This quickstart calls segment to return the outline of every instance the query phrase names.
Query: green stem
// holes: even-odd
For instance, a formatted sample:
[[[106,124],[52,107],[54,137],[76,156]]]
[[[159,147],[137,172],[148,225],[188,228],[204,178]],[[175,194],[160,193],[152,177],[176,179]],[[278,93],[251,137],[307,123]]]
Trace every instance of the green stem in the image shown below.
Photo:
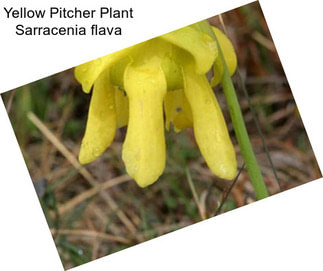
[[[224,57],[223,53],[217,38],[209,24],[205,21],[203,24],[205,28],[208,28],[208,33],[214,38],[217,44],[219,51],[219,55],[221,58],[223,66],[223,70],[222,83],[224,93],[228,104],[229,110],[233,125],[237,140],[248,172],[256,194],[257,199],[261,199],[265,198],[269,196],[258,164],[248,135],[240,107],[232,80],[226,63]],[[208,27],[205,27],[207,23]]]
[[[265,198],[269,196],[259,167],[254,153],[251,144],[244,122],[241,111],[235,91],[231,78],[223,58],[222,52],[220,52],[221,56],[224,65],[224,71],[222,81],[223,89],[229,108],[229,110],[236,135],[238,143],[248,171],[252,183],[257,197],[259,199]]]

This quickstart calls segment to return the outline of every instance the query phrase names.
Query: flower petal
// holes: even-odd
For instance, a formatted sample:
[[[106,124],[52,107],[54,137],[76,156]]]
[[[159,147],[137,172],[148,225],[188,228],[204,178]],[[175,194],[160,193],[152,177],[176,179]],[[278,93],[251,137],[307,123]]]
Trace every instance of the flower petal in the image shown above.
[[[114,138],[116,127],[116,113],[115,106],[114,87],[110,84],[109,77],[109,72],[105,71],[99,77],[94,84],[90,105],[85,133],[83,138],[79,155],[79,160],[81,164],[89,163],[94,160],[102,154],[112,142]]]
[[[235,152],[226,127],[225,121],[215,96],[205,75],[198,75],[191,68],[186,67],[183,74],[184,80],[184,91],[192,110],[193,116],[194,133],[197,143],[204,158],[208,166],[215,174],[221,178],[230,180],[234,178],[236,174],[237,166]]]
[[[133,62],[140,63],[144,61],[153,57],[157,57],[161,59],[161,67],[165,75],[167,83],[167,89],[172,90],[176,89],[183,88],[183,81],[181,68],[176,62],[182,58],[183,58],[180,49],[168,42],[157,38],[155,38],[148,41],[144,42],[139,45],[131,51],[131,55],[124,57],[119,60],[112,66],[110,70],[111,82],[115,85],[124,89],[124,77],[123,77],[126,67]],[[187,55],[184,56],[187,58]]]
[[[144,187],[151,184],[157,180],[164,170],[166,157],[163,116],[163,100],[166,93],[166,80],[163,72],[160,66],[160,61],[156,59],[152,59],[138,66],[130,65],[126,68],[124,79],[124,84],[129,100],[129,119],[128,128],[123,148],[122,157],[125,163],[128,174],[135,179],[139,186]]]
[[[167,34],[160,36],[160,38],[169,42],[185,50],[192,55],[194,59],[196,72],[200,74],[205,74],[211,67],[217,55],[216,43],[211,37],[205,34],[190,26],[185,27]]]
[[[119,60],[111,67],[110,71],[110,75],[111,83],[116,86],[117,86],[122,89],[124,89],[123,77],[125,69],[133,61],[132,56],[128,55],[129,56],[124,57]]]
[[[170,90],[182,89],[183,87],[183,80],[181,68],[175,61],[174,59],[177,55],[174,55],[174,51],[171,51],[167,56],[163,57],[162,61],[161,66],[165,75],[167,83],[167,89]]]
[[[166,119],[166,129],[169,130],[170,126],[170,122],[172,122],[174,126],[175,131],[178,132],[182,130],[193,126],[193,119],[191,109],[185,96],[183,89],[168,91],[165,97],[164,103]]]
[[[228,38],[222,31],[215,27],[212,27],[213,30],[217,38],[223,53],[226,64],[227,64],[230,75],[233,75],[236,69],[237,65],[237,59],[233,46],[231,42]],[[214,75],[211,81],[212,86],[214,86],[221,82],[223,73],[223,64],[221,58],[222,57],[217,57],[214,64]]]
[[[117,127],[120,128],[125,126],[128,124],[129,108],[129,102],[125,92],[117,87],[115,87],[115,99],[117,118]]]
[[[128,54],[132,51],[133,47],[129,47],[131,48],[124,49],[114,53],[104,56],[80,65],[75,68],[74,73],[75,77],[77,80],[82,86],[84,92],[89,93],[91,89],[91,88],[95,81],[101,73],[103,71],[108,69],[121,58],[122,58]]]

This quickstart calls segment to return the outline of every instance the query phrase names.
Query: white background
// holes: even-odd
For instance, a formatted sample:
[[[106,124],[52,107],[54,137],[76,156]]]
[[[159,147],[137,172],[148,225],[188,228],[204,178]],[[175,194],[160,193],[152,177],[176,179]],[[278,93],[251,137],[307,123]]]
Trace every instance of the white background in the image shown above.
[[[80,270],[322,270],[323,222],[322,216],[323,202],[323,180],[318,180],[203,222],[163,236],[73,269]],[[83,62],[214,15],[250,2],[241,0],[183,1],[151,1],[145,0],[135,1],[109,1],[108,5],[118,8],[134,8],[135,19],[128,21],[117,20],[111,24],[124,27],[124,35],[120,38],[99,37],[95,38],[73,37],[57,38],[18,37],[14,35],[14,27],[18,20],[6,20],[1,6],[26,6],[39,8],[58,4],[88,8],[107,5],[107,1],[27,1],[15,1],[11,0],[0,3],[0,33],[1,37],[0,60],[1,92],[8,90],[74,66]],[[2,102],[0,109],[0,270],[64,270],[44,217]],[[322,88],[321,76],[323,59],[321,30],[323,23],[319,0],[296,1],[290,0],[279,1],[260,0],[268,24],[319,164],[323,167]],[[59,22],[54,23],[65,24],[92,24],[92,21]],[[31,20],[30,24],[38,24]]]

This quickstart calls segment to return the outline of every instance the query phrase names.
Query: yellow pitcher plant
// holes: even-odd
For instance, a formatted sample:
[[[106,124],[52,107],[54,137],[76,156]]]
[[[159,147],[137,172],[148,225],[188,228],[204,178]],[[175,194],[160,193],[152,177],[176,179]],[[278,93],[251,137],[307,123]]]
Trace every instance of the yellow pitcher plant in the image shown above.
[[[176,133],[189,127],[193,127],[196,140],[200,150],[208,166],[214,174],[221,178],[230,180],[235,177],[237,169],[236,155],[219,105],[206,75],[214,63],[214,77],[212,81],[212,85],[219,83],[222,73],[222,64],[216,41],[201,29],[197,23],[128,48],[97,59],[81,65],[75,68],[75,77],[81,83],[84,92],[89,93],[93,87],[86,129],[79,155],[79,161],[83,164],[89,163],[97,158],[107,149],[114,139],[116,129],[128,125],[126,136],[122,150],[122,157],[129,175],[142,187],[148,186],[156,181],[164,170],[166,161],[165,126],[168,131],[172,125]],[[237,63],[236,56],[232,45],[228,38],[217,28],[212,28],[221,46],[230,74],[234,73]]]

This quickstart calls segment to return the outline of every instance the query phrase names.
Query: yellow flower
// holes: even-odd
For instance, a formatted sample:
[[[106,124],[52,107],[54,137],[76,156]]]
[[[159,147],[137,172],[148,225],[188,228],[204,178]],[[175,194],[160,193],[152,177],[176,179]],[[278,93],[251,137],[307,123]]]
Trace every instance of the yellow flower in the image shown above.
[[[88,93],[93,88],[86,129],[79,155],[79,159],[82,164],[89,163],[101,155],[113,141],[116,129],[127,125],[127,132],[122,152],[122,157],[129,175],[142,187],[149,185],[157,180],[165,168],[166,154],[164,127],[169,131],[171,122],[176,133],[188,127],[193,127],[196,140],[202,154],[209,168],[218,176],[224,179],[231,179],[235,177],[237,167],[235,154],[220,107],[206,76],[213,64],[215,68],[212,84],[218,84],[222,75],[222,65],[216,43],[209,35],[201,30],[198,23],[161,36],[81,65],[75,68],[75,77],[82,85],[84,92]],[[228,39],[220,30],[212,28],[220,43],[226,61],[231,73],[235,72],[236,64],[236,56],[232,45]]]

